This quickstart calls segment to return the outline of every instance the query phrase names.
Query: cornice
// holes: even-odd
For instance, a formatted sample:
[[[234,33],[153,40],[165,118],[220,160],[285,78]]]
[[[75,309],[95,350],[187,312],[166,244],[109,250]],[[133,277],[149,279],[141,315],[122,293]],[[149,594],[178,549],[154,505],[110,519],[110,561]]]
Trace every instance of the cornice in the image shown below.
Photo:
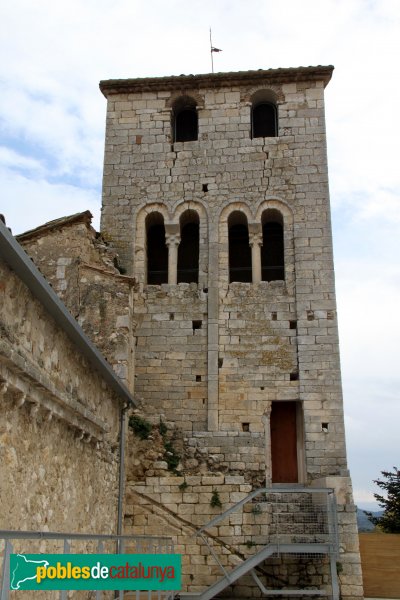
[[[330,66],[315,66],[292,68],[264,69],[248,71],[207,74],[141,78],[131,79],[115,79],[100,81],[99,87],[105,97],[115,94],[158,91],[195,90],[202,88],[219,88],[227,85],[231,86],[256,85],[261,83],[276,84],[291,83],[301,81],[323,81],[325,88],[331,78],[334,67]]]

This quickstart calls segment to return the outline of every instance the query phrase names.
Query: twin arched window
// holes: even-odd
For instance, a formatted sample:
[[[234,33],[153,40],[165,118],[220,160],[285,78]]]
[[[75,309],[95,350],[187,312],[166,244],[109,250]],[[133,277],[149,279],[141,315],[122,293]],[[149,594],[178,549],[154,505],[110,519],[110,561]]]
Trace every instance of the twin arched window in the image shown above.
[[[199,217],[196,211],[188,210],[181,215],[180,220],[179,232],[175,231],[171,233],[167,231],[162,214],[158,212],[149,213],[146,218],[146,247],[147,269],[147,285],[160,285],[164,283],[198,283],[199,265]],[[172,268],[175,273],[170,273]]]
[[[197,283],[199,274],[199,216],[195,210],[187,210],[180,216],[179,231],[167,232],[162,214],[156,211],[147,215],[145,223],[146,231],[147,285],[160,285],[164,283]],[[262,214],[261,220],[262,236],[258,232],[255,239],[251,237],[246,215],[241,211],[234,211],[228,217],[229,282],[250,282],[254,281],[254,269],[253,260],[260,260],[261,272],[257,277],[263,281],[285,280],[284,253],[284,236],[283,219],[281,213],[275,209],[267,209]],[[251,245],[255,246],[252,253]],[[174,273],[168,272],[174,268]]]
[[[261,220],[262,230],[262,239],[259,233],[255,239],[250,238],[247,218],[243,212],[235,211],[228,217],[229,259],[229,282],[252,282],[254,277],[253,258],[261,261],[261,273],[257,276],[263,281],[285,280],[284,257],[284,234],[282,214],[277,209],[268,209],[263,212]],[[255,245],[253,254],[251,250],[251,245]]]

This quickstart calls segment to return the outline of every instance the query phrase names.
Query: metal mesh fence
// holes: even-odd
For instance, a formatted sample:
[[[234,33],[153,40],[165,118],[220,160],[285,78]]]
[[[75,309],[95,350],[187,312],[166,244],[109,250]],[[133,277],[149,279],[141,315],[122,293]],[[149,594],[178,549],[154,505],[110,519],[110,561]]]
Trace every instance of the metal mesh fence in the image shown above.
[[[333,543],[334,528],[331,522],[331,515],[330,506],[326,494],[274,492],[264,494],[256,500],[264,515],[264,525],[269,543],[288,544],[328,544]]]

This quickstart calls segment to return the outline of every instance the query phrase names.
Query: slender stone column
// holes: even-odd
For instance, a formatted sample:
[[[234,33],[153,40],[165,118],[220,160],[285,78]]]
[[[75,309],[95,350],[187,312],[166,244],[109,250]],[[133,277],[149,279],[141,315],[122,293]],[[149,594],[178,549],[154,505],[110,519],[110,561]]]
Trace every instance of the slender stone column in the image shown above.
[[[270,487],[272,484],[272,466],[271,443],[270,416],[271,416],[272,402],[268,401],[264,412],[262,416],[262,421],[264,426],[265,442],[265,487]]]
[[[180,241],[180,237],[179,224],[165,224],[166,238],[166,244],[168,247],[168,284],[173,285],[177,285],[177,275],[178,253],[178,248]]]
[[[261,224],[257,223],[249,224],[249,243],[251,247],[252,251],[252,283],[259,283],[262,279],[261,254],[261,248],[263,241],[262,235]]]

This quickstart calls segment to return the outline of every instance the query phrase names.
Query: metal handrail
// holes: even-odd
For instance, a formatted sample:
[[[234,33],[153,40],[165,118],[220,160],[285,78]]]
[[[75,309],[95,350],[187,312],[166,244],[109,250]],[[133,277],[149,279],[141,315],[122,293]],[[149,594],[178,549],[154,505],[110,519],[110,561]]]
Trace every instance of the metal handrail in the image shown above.
[[[216,561],[223,575],[223,579],[211,586],[199,595],[199,600],[210,600],[215,591],[220,591],[244,574],[250,572],[263,593],[267,592],[272,595],[284,594],[287,590],[267,590],[261,583],[253,570],[265,558],[273,554],[297,553],[304,554],[312,553],[319,554],[328,554],[329,558],[331,577],[331,594],[333,600],[339,600],[339,589],[336,568],[336,563],[339,547],[336,502],[334,488],[300,487],[295,487],[263,488],[254,491],[200,528],[195,535],[201,537]],[[314,502],[309,506],[322,506],[326,517],[325,525],[327,529],[328,539],[322,541],[315,538],[311,541],[293,539],[289,544],[284,539],[285,533],[281,531],[279,519],[277,523],[278,530],[274,540],[270,539],[268,543],[252,557],[245,559],[241,565],[236,567],[230,573],[225,569],[207,538],[207,530],[216,525],[254,499],[261,495],[275,495],[291,494],[322,494],[326,496],[326,502],[314,504]],[[327,595],[327,591],[309,590],[289,590],[288,595]],[[272,506],[275,502],[266,500],[266,503]]]
[[[334,494],[334,488],[294,487],[281,487],[279,488],[260,488],[252,492],[243,499],[235,504],[220,515],[219,515],[203,526],[196,532],[196,536],[203,532],[209,528],[212,527],[237,510],[261,494],[271,494],[294,493],[308,493],[315,494],[319,493]]]

